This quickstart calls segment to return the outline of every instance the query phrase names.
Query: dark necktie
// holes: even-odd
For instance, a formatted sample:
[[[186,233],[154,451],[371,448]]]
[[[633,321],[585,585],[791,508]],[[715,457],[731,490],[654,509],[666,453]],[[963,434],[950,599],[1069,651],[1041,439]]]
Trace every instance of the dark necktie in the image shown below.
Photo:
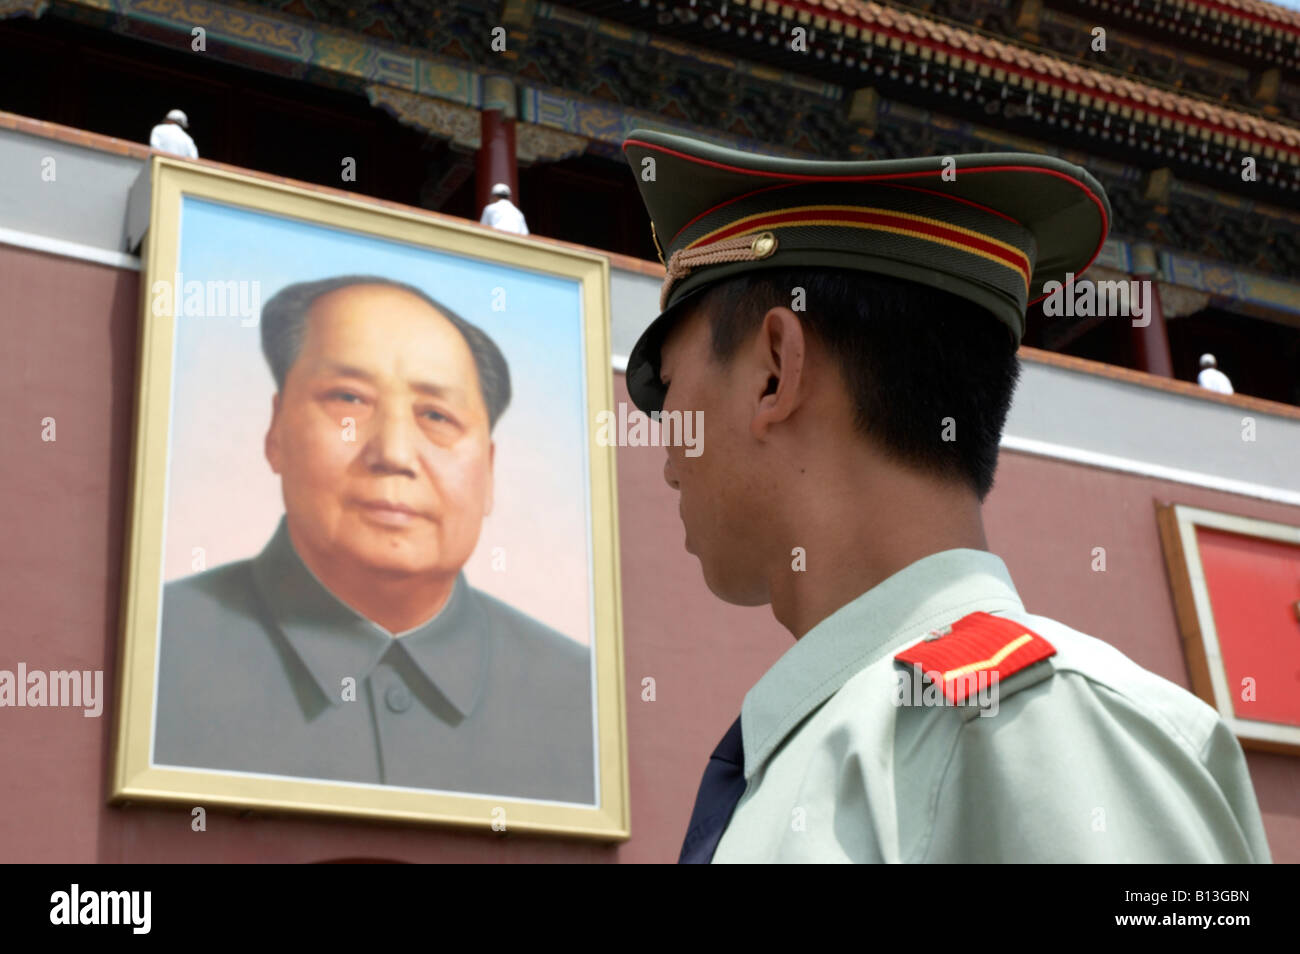
[[[678,863],[709,863],[735,808],[746,788],[743,767],[743,751],[741,721],[739,716],[723,737],[714,751],[704,772]]]

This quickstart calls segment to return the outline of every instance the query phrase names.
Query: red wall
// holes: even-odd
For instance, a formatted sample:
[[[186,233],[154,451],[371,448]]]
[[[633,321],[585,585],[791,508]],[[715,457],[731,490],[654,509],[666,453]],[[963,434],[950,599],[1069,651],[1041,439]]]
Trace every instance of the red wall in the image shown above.
[[[206,833],[191,832],[189,807],[107,807],[107,783],[115,710],[117,632],[135,373],[138,274],[0,245],[0,408],[0,498],[4,503],[0,593],[7,624],[0,646],[0,668],[103,669],[109,699],[101,719],[86,719],[79,709],[2,709],[0,719],[0,862],[315,861],[355,856],[421,861],[675,861],[701,771],[714,744],[736,715],[746,690],[790,644],[766,609],[739,609],[718,602],[706,589],[694,558],[685,553],[675,497],[662,481],[662,449],[620,448],[618,465],[633,838],[621,845],[333,820],[209,812]],[[1189,686],[1156,527],[1153,500],[1172,501],[1298,524],[1297,510],[1247,498],[1006,452],[985,511],[990,546],[1006,560],[1028,607],[1109,641],[1147,668]],[[1250,764],[1276,861],[1300,861],[1300,758],[1249,753]],[[657,701],[642,703],[639,684],[648,675],[657,681]],[[40,420],[56,417],[58,441],[42,443]],[[1090,570],[1095,545],[1107,549],[1107,573]],[[616,375],[616,400],[627,400],[621,377]]]

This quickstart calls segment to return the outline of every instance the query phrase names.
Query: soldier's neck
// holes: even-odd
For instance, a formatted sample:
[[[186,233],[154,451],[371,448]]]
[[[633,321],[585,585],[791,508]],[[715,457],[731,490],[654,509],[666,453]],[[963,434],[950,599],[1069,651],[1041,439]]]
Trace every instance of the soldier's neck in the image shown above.
[[[836,611],[890,577],[928,555],[956,548],[988,550],[978,499],[974,493],[917,479],[884,488],[854,509],[820,510],[795,521],[806,556],[806,569],[792,572],[789,558],[770,577],[771,604],[775,617],[797,640]]]

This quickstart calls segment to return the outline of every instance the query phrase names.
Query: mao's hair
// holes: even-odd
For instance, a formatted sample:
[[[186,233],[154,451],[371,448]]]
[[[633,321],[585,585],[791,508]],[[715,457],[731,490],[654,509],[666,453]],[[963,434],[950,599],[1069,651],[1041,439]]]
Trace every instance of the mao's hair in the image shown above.
[[[262,348],[278,390],[282,391],[288,372],[299,355],[306,330],[306,319],[311,306],[324,295],[353,286],[380,286],[402,290],[420,298],[448,320],[459,332],[467,343],[476,366],[482,396],[489,414],[489,430],[493,427],[511,399],[511,385],[508,364],[495,342],[483,331],[414,286],[377,276],[351,275],[292,284],[278,291],[262,308],[260,323]]]
[[[798,313],[806,332],[820,340],[835,358],[855,414],[855,426],[892,457],[928,473],[965,482],[983,501],[993,484],[1001,434],[1020,372],[1015,343],[1007,327],[985,308],[937,288],[869,272],[825,267],[774,269],[744,273],[705,290],[696,306],[709,316],[713,358],[725,365],[756,332],[769,308],[791,306],[794,288],[803,287],[806,310]],[[944,440],[946,418],[952,418],[956,439]]]

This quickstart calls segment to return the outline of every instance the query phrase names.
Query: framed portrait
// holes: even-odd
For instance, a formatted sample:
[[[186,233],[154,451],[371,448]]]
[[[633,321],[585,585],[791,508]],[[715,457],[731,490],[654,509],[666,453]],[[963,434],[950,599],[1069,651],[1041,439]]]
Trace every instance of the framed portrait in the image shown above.
[[[1300,748],[1300,527],[1182,505],[1157,504],[1157,516],[1179,624],[1194,692],[1218,711],[1245,748],[1297,754]]]
[[[614,452],[594,439],[591,421],[612,404],[607,259],[479,227],[155,156],[148,171],[148,226],[142,254],[142,317],[112,799],[312,813],[617,840],[629,834]]]

